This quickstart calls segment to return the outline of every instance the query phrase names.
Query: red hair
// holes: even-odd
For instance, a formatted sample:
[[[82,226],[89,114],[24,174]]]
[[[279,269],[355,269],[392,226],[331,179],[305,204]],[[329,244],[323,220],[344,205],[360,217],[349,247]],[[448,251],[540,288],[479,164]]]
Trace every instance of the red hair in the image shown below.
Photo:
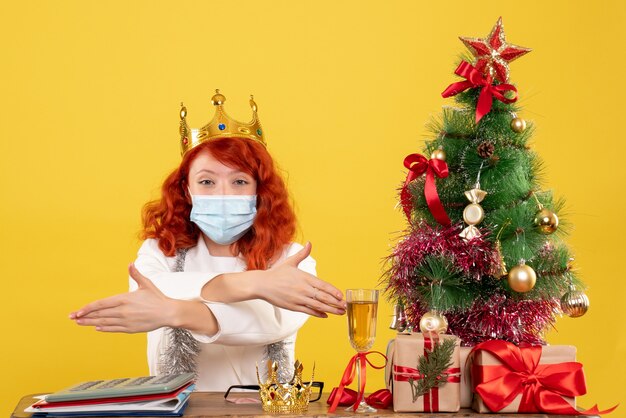
[[[146,204],[142,212],[143,228],[141,235],[142,239],[153,238],[158,240],[159,249],[167,256],[174,256],[177,249],[196,246],[200,233],[199,228],[190,221],[191,203],[187,193],[189,167],[197,155],[206,151],[223,164],[240,170],[252,176],[257,182],[257,214],[251,229],[233,245],[235,252],[240,252],[246,260],[248,269],[266,269],[270,260],[281,253],[284,246],[292,241],[296,230],[296,221],[285,184],[265,147],[253,140],[238,138],[221,138],[202,143],[185,154],[181,163],[164,181],[161,198]]]

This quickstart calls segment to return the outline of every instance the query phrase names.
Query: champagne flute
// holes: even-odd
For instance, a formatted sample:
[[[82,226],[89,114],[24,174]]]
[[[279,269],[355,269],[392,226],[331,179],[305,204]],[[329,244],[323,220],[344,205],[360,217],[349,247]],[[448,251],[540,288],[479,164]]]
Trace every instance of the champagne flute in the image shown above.
[[[378,290],[370,289],[349,289],[346,291],[347,311],[349,336],[352,347],[358,352],[365,352],[371,348],[374,342],[376,333],[376,326],[378,299]],[[377,412],[377,410],[368,405],[363,399],[359,405],[355,412],[360,413],[370,413]],[[360,362],[357,361],[357,386],[359,391],[361,384],[361,373]],[[345,410],[347,411],[353,410],[354,405]]]

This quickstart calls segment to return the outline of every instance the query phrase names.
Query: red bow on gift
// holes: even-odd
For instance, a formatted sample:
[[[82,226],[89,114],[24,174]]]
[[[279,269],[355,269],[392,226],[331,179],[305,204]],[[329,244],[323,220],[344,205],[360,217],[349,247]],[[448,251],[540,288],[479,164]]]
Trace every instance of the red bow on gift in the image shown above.
[[[491,354],[501,361],[502,365],[473,365],[472,374],[476,392],[490,410],[497,412],[507,406],[521,393],[522,397],[518,412],[523,413],[541,412],[550,414],[583,415],[596,415],[609,413],[618,406],[600,412],[597,405],[585,411],[580,411],[572,407],[563,397],[574,397],[586,394],[586,386],[581,364],[576,362],[566,362],[555,364],[539,364],[542,351],[542,346],[533,346],[521,348],[503,340],[490,340],[475,346],[472,352],[483,350]]]
[[[365,401],[367,404],[376,408],[385,409],[389,407],[392,403],[392,393],[387,389],[380,389],[366,397]],[[343,406],[349,406],[357,403],[358,393],[350,388],[344,388],[343,392],[339,398],[338,405]],[[335,386],[332,390],[327,401],[327,405],[332,405],[337,395],[339,389]]]
[[[407,177],[401,192],[401,203],[405,213],[409,221],[411,220],[411,195],[408,189],[409,183],[426,172],[426,178],[424,191],[429,210],[437,222],[445,226],[449,226],[451,222],[439,198],[437,191],[434,177],[444,178],[448,176],[448,166],[444,160],[434,159],[429,160],[421,154],[410,154],[404,160],[404,165],[408,170]]]
[[[504,103],[514,103],[517,99],[517,89],[512,84],[504,84],[492,85],[493,79],[490,75],[485,78],[477,69],[467,62],[462,61],[454,73],[466,79],[466,81],[457,82],[448,86],[442,94],[444,98],[450,97],[462,92],[470,88],[478,87],[482,87],[477,104],[475,116],[477,124],[481,120],[483,116],[490,112],[494,97],[498,100]],[[511,91],[515,93],[514,97],[509,99],[503,95],[507,91]]]
[[[345,388],[353,381],[356,374],[357,363],[358,361],[361,372],[360,386],[354,404],[354,410],[355,412],[364,396],[366,381],[366,367],[368,363],[375,369],[381,369],[385,367],[387,360],[385,355],[377,351],[371,351],[369,352],[359,352],[351,358],[345,370],[338,388],[331,393],[332,399],[327,400],[331,405],[328,412],[334,412],[342,399],[345,400],[344,393],[347,389]],[[371,354],[380,354],[384,359],[386,363],[381,366],[376,366],[366,357]]]

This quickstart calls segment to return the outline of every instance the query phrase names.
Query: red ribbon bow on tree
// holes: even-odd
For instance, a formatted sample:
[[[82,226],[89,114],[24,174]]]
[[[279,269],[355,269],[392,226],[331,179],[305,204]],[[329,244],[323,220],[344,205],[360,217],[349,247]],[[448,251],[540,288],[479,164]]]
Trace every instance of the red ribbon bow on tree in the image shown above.
[[[361,371],[360,387],[354,404],[354,410],[355,412],[364,396],[366,381],[366,367],[368,363],[375,369],[381,369],[385,367],[387,360],[385,355],[377,351],[371,351],[369,352],[359,352],[351,358],[344,372],[339,386],[337,390],[333,389],[331,394],[332,400],[331,400],[330,396],[328,402],[332,403],[329,409],[329,412],[334,412],[342,399],[345,401],[345,397],[343,395],[346,388],[354,379],[356,372],[357,362],[358,360]],[[380,354],[384,359],[386,363],[381,366],[376,366],[366,357],[370,354]]]
[[[451,222],[439,198],[436,187],[434,176],[441,178],[447,177],[449,173],[447,164],[444,160],[436,159],[427,160],[422,154],[410,154],[404,160],[404,165],[408,170],[406,181],[402,189],[400,199],[405,213],[409,221],[411,220],[411,195],[408,189],[409,183],[426,172],[426,178],[424,192],[430,212],[438,223],[445,226],[449,226]]]
[[[494,97],[498,100],[506,104],[515,102],[517,99],[517,90],[515,86],[505,83],[496,85],[492,85],[493,79],[490,75],[485,78],[477,69],[467,62],[462,61],[454,73],[466,79],[466,81],[457,82],[449,85],[441,95],[445,98],[456,95],[470,88],[478,87],[482,87],[477,104],[475,116],[477,124],[481,120],[483,116],[490,112]],[[503,95],[507,91],[511,91],[515,93],[514,98],[508,98]]]
[[[472,376],[474,380],[474,391],[480,396],[487,407],[494,412],[498,412],[513,401],[520,393],[522,396],[518,412],[523,413],[541,412],[551,414],[580,415],[596,415],[609,413],[618,406],[600,412],[597,405],[585,411],[580,411],[572,407],[563,397],[574,397],[586,394],[586,386],[581,364],[576,362],[566,362],[555,364],[539,364],[542,351],[542,346],[533,346],[521,348],[503,340],[490,340],[475,346],[471,353],[482,350],[491,354],[501,361],[501,365],[473,365]]]

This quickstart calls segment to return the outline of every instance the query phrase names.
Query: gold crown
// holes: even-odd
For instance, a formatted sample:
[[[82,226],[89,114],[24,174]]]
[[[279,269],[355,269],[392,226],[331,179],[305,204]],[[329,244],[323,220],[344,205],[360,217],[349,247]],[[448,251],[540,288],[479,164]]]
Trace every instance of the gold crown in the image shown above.
[[[216,106],[216,111],[211,121],[200,129],[190,129],[186,122],[187,110],[185,106],[181,102],[180,119],[181,153],[183,155],[191,149],[200,144],[206,141],[218,138],[240,137],[254,140],[266,146],[261,126],[257,114],[257,106],[251,94],[249,102],[253,112],[253,119],[248,123],[243,123],[231,118],[225,111],[223,105],[226,99],[216,88],[216,93],[211,100],[213,105]]]
[[[260,394],[263,410],[267,412],[282,412],[301,413],[307,410],[311,393],[311,387],[313,382],[314,367],[310,383],[302,383],[302,374],[303,366],[301,362],[297,359],[294,365],[294,375],[290,383],[280,383],[278,380],[278,364],[274,361],[268,359],[268,378],[266,383],[261,383],[257,366],[257,377],[260,388]]]

